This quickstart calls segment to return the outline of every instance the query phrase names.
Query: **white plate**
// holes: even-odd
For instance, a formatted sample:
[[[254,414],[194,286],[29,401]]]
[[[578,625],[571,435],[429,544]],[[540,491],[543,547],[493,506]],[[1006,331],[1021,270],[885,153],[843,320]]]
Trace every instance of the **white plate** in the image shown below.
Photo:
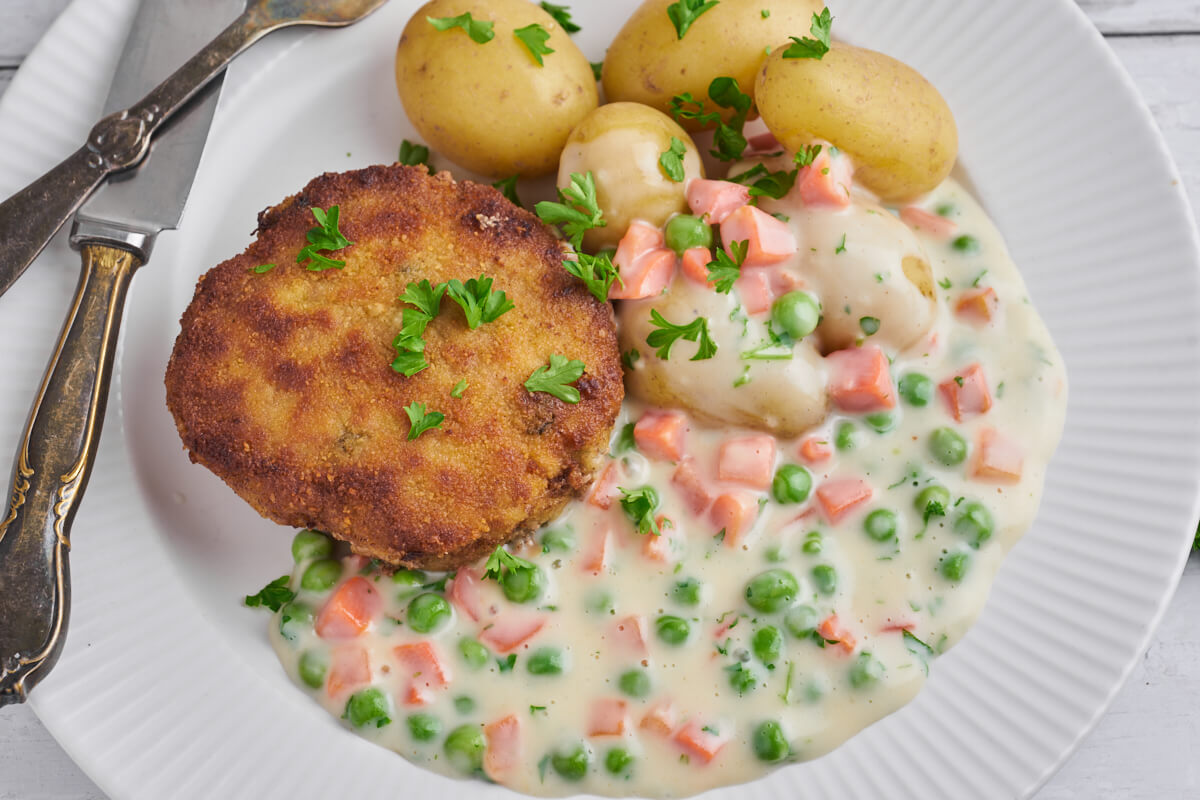
[[[975,798],[1029,795],[1061,763],[1106,707],[1148,640],[1180,573],[1196,521],[1200,457],[1200,292],[1196,232],[1174,168],[1143,104],[1094,29],[1070,0],[839,0],[835,32],[914,64],[942,89],[959,119],[964,163],[998,222],[1069,367],[1072,391],[1066,433],[1051,469],[1038,523],[1007,561],[976,629],[937,665],[919,700],[819,761],[784,769],[750,787],[714,792],[711,797]],[[73,534],[74,609],[69,640],[58,669],[31,696],[40,717],[86,772],[114,798],[289,797],[502,796],[502,788],[448,782],[350,734],[289,685],[265,641],[266,615],[240,607],[240,597],[288,569],[290,532],[262,520],[206,471],[187,462],[165,407],[162,377],[180,314],[200,273],[246,245],[256,212],[299,188],[314,174],[393,160],[401,137],[412,137],[392,87],[392,48],[416,0],[394,0],[372,19],[345,31],[277,34],[235,65],[181,232],[163,236],[150,266],[133,283],[121,361],[98,462]],[[25,64],[0,106],[0,196],[15,191],[81,142],[98,112],[134,0],[81,0],[70,7]],[[0,457],[11,452],[73,285],[78,260],[59,239],[0,304]],[[633,0],[573,0],[583,49],[597,59]]]

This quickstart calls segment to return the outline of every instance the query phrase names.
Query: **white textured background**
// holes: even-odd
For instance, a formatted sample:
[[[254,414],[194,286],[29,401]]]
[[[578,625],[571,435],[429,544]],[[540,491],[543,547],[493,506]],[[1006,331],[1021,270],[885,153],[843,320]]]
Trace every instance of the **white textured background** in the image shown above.
[[[1057,776],[1039,793],[1038,800],[1120,798],[1166,800],[1200,797],[1200,556],[1193,555],[1177,594],[1151,646],[1105,717]],[[1200,203],[1200,0],[1076,0],[1105,35],[1148,102],[1178,164],[1193,203]],[[102,800],[104,796],[61,750],[27,707],[0,710],[0,800]],[[69,0],[0,0],[0,95],[26,55]]]

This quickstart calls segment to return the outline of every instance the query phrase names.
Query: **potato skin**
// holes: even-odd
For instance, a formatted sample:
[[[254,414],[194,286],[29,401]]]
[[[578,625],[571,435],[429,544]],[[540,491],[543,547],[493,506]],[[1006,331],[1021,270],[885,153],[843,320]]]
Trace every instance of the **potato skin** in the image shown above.
[[[406,113],[423,139],[436,151],[465,168],[491,177],[534,176],[553,172],[570,130],[598,104],[598,92],[590,64],[568,35],[544,10],[525,0],[433,0],[420,8],[408,21],[398,44],[395,66],[397,88]],[[440,32],[425,19],[455,16],[469,12],[474,19],[494,21],[494,38],[485,44],[476,43],[459,27]],[[514,30],[537,22],[551,34],[546,45],[556,52],[543,56],[545,66],[539,66],[524,45],[514,35]]]
[[[785,3],[768,3],[761,0],[724,0],[697,18],[680,41],[666,9],[675,0],[646,0],[622,27],[605,56],[602,80],[607,100],[639,102],[669,114],[669,101],[673,96],[686,92],[707,103],[705,111],[721,111],[727,117],[731,112],[714,107],[707,99],[707,88],[714,78],[724,76],[734,77],[743,91],[752,94],[756,74],[769,48],[774,49],[788,42],[789,36],[808,36],[813,14],[822,11],[824,0],[789,0]],[[691,120],[682,123],[691,132],[701,127]],[[769,8],[771,16],[763,18],[762,9]]]
[[[820,138],[850,153],[856,164],[855,178],[885,201],[907,200],[932,190],[948,176],[957,158],[958,138],[954,115],[936,88],[914,69],[884,54],[836,42],[823,59],[784,59],[782,47],[765,60],[758,75],[755,94],[759,112],[773,135],[791,151]]]
[[[591,112],[572,132],[562,153],[557,183],[560,188],[569,185],[571,173],[593,173],[597,189],[597,198],[607,225],[587,232],[584,238],[585,248],[594,252],[606,246],[616,246],[631,222],[638,218],[661,228],[674,213],[687,213],[686,188],[689,179],[703,177],[703,168],[697,148],[686,131],[665,114],[642,104],[619,102],[604,105]],[[683,159],[685,176],[683,182],[674,182],[665,175],[659,164],[659,157],[670,147],[672,137],[679,138],[688,149]]]

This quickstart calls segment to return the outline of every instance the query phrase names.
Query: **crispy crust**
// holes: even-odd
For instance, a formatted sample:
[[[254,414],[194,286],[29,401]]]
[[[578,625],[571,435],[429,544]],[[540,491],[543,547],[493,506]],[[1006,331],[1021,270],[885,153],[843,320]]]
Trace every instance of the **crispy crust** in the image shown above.
[[[257,241],[200,278],[193,301],[185,312],[166,375],[167,401],[192,460],[209,468],[267,518],[289,526],[317,528],[349,542],[356,552],[395,564],[445,569],[466,563],[553,518],[566,502],[586,489],[609,438],[624,394],[613,313],[563,270],[561,244],[532,214],[511,204],[495,189],[398,165],[319,176],[298,194],[259,214]],[[397,299],[409,282],[468,279],[486,272],[516,305],[497,321],[469,331],[459,306],[447,298],[425,333],[429,368],[408,379],[390,369],[403,306]],[[337,254],[346,268],[311,273],[295,261],[313,221],[309,207],[327,208],[340,205],[341,230],[354,244]],[[575,406],[524,388],[523,382],[554,353],[583,360],[587,370],[577,385],[583,399]],[[408,441],[409,421],[402,408],[416,400],[447,415],[442,428]],[[449,394],[460,378],[470,384],[461,400]],[[254,274],[253,266],[276,263],[267,273]]]

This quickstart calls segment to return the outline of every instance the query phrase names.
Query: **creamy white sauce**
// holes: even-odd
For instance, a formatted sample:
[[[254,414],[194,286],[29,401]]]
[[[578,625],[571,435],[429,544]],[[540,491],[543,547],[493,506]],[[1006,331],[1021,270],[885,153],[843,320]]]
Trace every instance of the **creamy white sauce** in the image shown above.
[[[948,241],[910,230],[863,197],[849,211],[806,210],[791,202],[762,202],[765,210],[787,214],[801,245],[792,267],[823,298],[826,318],[872,316],[882,320],[878,341],[892,358],[891,380],[917,371],[940,383],[977,361],[985,371],[995,405],[956,424],[938,391],[924,409],[897,401],[895,429],[877,434],[859,416],[825,411],[826,361],[801,341],[794,361],[746,362],[738,354],[765,338],[765,316],[730,320],[738,301],[676,278],[675,299],[625,303],[623,342],[641,341],[636,381],[652,366],[638,309],[654,301],[693,307],[673,322],[708,316],[721,349],[711,361],[690,362],[696,345],[679,341],[669,364],[688,370],[681,385],[692,414],[685,450],[716,493],[741,488],[715,479],[719,445],[757,430],[712,425],[716,419],[734,417],[757,429],[806,430],[812,420],[781,423],[795,401],[817,422],[812,430],[777,441],[776,464],[806,464],[816,487],[842,477],[863,478],[874,488],[871,502],[832,525],[816,510],[815,493],[799,505],[780,505],[765,490],[753,530],[735,547],[722,540],[708,515],[693,516],[672,478],[676,465],[629,452],[617,455],[621,487],[655,486],[660,492],[671,552],[667,563],[646,557],[646,541],[615,501],[607,511],[585,501],[573,503],[549,530],[570,533],[571,549],[532,547],[516,550],[544,570],[548,588],[536,604],[510,604],[492,580],[481,581],[483,617],[476,622],[456,607],[452,621],[428,635],[411,630],[404,610],[414,594],[367,565],[367,575],[384,604],[365,634],[345,643],[321,640],[308,625],[289,625],[290,638],[280,635],[278,614],[270,637],[285,669],[313,699],[341,718],[350,693],[307,688],[298,678],[300,655],[363,647],[369,656],[370,682],[388,697],[390,723],[356,732],[424,767],[462,777],[442,750],[446,733],[461,725],[482,726],[512,714],[520,723],[520,760],[494,779],[533,795],[595,794],[676,797],[753,779],[776,767],[755,755],[754,732],[763,721],[778,722],[791,748],[786,762],[816,758],[915,697],[939,654],[958,642],[981,610],[997,567],[1035,517],[1046,467],[1060,435],[1067,396],[1063,364],[996,229],[965,190],[950,180],[921,203],[928,210],[949,206],[959,233],[976,237],[978,252],[960,252]],[[795,603],[813,606],[820,620],[833,614],[856,639],[853,651],[788,632],[783,614],[755,612],[744,599],[748,580],[773,567],[789,570],[800,583]],[[1024,454],[1020,481],[1001,483],[969,477],[971,458],[959,466],[943,467],[928,452],[929,433],[949,425],[975,447],[984,426],[999,430]],[[461,658],[459,645],[497,622],[541,614],[546,625],[516,652],[512,670],[503,669],[496,652],[476,671]],[[931,482],[947,487],[952,503],[983,502],[995,520],[995,534],[976,551],[955,529],[956,509],[925,524],[913,498]],[[397,662],[396,645],[430,640],[451,674],[448,687],[431,691],[426,705],[406,704],[411,677]],[[927,257],[939,285],[930,333],[912,337],[906,328],[922,310],[897,264],[914,248]],[[963,291],[975,285],[996,290],[999,319],[987,325],[966,321],[953,310]],[[832,445],[840,423],[857,426],[859,445],[809,465],[798,454],[800,443],[814,434]],[[626,702],[628,723],[620,736],[589,736],[590,719],[599,698]],[[674,736],[691,722],[725,742],[707,765]],[[591,755],[585,777],[566,781],[545,757],[579,744]],[[753,654],[752,634],[769,624],[782,631],[784,650],[771,669]],[[864,515],[879,507],[899,515],[899,536],[882,544],[865,535]],[[531,654],[545,647],[565,653],[566,671],[560,675],[530,675]],[[685,618],[691,631],[684,644],[669,644],[656,635],[656,620],[663,614]],[[429,742],[414,741],[405,719],[416,712],[437,717],[441,732]],[[676,719],[670,736],[640,726],[643,716],[668,702]],[[618,677],[632,669],[644,669],[652,689],[641,699],[623,694]],[[646,651],[628,646],[617,624],[639,614],[646,622]],[[969,552],[971,565],[961,582],[951,582],[938,571],[944,557]],[[875,681],[855,688],[850,675],[865,653],[881,665]],[[687,578],[703,584],[699,606],[682,605],[674,596],[675,584]],[[602,535],[610,536],[605,568],[596,576],[583,567]],[[606,754],[621,746],[635,757],[627,771],[613,776],[605,767]],[[812,573],[817,565],[833,566],[838,577],[835,593],[819,592]],[[757,686],[739,694],[729,679],[737,664],[754,675]],[[299,590],[297,601],[319,609],[330,593]],[[645,406],[630,398],[617,429],[639,418]],[[307,563],[300,563],[291,584],[297,590]],[[355,573],[362,561],[349,558],[345,578]],[[749,362],[749,381],[733,387]],[[821,551],[805,551],[816,533]]]

